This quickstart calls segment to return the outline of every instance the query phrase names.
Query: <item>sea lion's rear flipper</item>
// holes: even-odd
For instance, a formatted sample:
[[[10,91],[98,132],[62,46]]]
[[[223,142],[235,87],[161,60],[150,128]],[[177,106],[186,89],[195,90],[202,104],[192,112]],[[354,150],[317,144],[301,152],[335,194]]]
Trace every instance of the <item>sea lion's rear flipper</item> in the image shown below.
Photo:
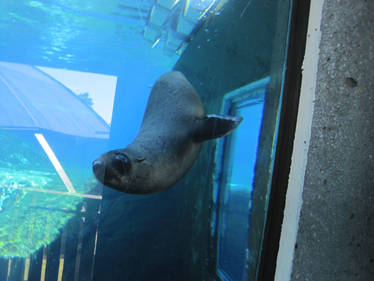
[[[210,114],[205,117],[197,121],[198,123],[197,129],[194,134],[194,140],[199,142],[224,136],[228,134],[233,130],[239,125],[243,118],[235,116],[227,116],[212,114]]]

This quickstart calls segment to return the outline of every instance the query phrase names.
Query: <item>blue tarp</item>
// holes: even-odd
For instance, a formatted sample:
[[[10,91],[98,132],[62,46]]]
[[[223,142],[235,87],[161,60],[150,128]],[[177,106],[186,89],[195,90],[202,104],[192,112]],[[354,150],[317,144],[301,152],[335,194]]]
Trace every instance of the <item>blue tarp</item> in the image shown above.
[[[32,66],[20,64],[4,62],[0,62],[0,128],[29,129],[46,129],[70,135],[95,138],[108,138],[109,134],[109,127],[105,122],[95,111],[85,104],[72,92],[64,86],[46,74]]]

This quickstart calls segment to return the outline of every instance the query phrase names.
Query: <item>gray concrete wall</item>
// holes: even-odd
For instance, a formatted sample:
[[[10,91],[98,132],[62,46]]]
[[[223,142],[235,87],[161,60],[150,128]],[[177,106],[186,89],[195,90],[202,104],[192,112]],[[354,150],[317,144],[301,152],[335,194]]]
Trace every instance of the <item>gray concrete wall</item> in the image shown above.
[[[322,33],[320,49],[312,131],[302,198],[303,200],[292,271],[291,280],[327,280],[374,280],[374,71],[374,0],[324,0],[321,29]]]

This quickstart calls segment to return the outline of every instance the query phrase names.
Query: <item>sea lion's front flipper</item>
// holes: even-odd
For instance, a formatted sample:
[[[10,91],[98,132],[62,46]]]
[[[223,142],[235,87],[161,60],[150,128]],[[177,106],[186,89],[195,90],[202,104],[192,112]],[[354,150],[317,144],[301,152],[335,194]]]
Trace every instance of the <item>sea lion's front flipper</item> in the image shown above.
[[[197,129],[194,134],[194,139],[199,142],[224,136],[228,134],[233,130],[239,125],[243,118],[236,116],[227,116],[212,114],[210,114],[205,117],[201,119],[197,120],[198,124]]]

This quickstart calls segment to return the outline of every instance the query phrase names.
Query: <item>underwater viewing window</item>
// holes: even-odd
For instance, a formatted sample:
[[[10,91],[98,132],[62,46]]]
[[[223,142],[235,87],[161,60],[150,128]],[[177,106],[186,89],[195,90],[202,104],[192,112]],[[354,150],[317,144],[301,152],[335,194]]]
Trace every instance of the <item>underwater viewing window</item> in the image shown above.
[[[10,280],[23,272],[24,280],[28,280],[35,253],[42,249],[42,262],[40,277],[44,280],[47,268],[50,264],[51,249],[47,246],[57,240],[60,244],[57,280],[61,280],[64,269],[64,257],[72,253],[65,250],[66,239],[72,235],[76,238],[76,246],[75,258],[79,259],[82,252],[82,235],[88,227],[97,228],[96,214],[100,213],[100,202],[102,198],[102,188],[96,185],[90,172],[91,160],[96,151],[101,151],[108,146],[109,133],[116,83],[116,78],[112,76],[32,66],[15,63],[0,62],[0,94],[3,101],[0,106],[3,113],[0,117],[1,158],[0,163],[0,222],[1,226],[0,241],[0,257],[9,259],[5,280]],[[94,253],[96,242],[85,245],[85,251]],[[17,273],[15,269],[20,259],[24,259],[23,269]],[[80,261],[76,263],[75,274],[79,274]],[[105,101],[101,101],[103,96],[105,90]],[[60,230],[69,227],[70,231]],[[92,214],[87,215],[88,209]]]
[[[86,0],[20,0],[0,2],[0,281],[15,281],[149,281],[201,281],[205,280],[230,281],[256,281],[271,280],[274,271],[288,174],[297,109],[298,94],[309,1],[277,0]],[[197,159],[181,179],[167,190],[149,195],[128,194],[103,185],[96,178],[93,172],[93,162],[106,152],[127,147],[137,136],[152,88],[159,77],[170,71],[181,71],[200,97],[203,108],[193,107],[200,121],[202,114],[237,125],[231,133],[221,138],[198,143]],[[187,126],[178,124],[172,131],[176,134],[190,137],[188,144],[200,142]],[[162,132],[164,123],[156,118],[150,124],[152,133]],[[145,157],[135,158],[140,164],[155,151],[149,149]],[[144,178],[155,176],[149,172]],[[234,116],[216,117],[221,114]],[[167,99],[159,99],[160,104]]]
[[[251,209],[252,202],[251,201],[257,149],[264,104],[264,99],[270,78],[264,78],[226,94],[224,100],[222,114],[238,115],[243,117],[244,119],[240,127],[235,132],[225,139],[219,140],[217,148],[217,154],[218,163],[215,177],[217,181],[213,197],[218,215],[214,214],[213,219],[216,218],[219,223],[213,223],[212,227],[217,227],[211,231],[218,232],[217,274],[223,280],[227,281],[248,279],[248,262],[249,250],[248,238],[250,225],[249,216]]]

